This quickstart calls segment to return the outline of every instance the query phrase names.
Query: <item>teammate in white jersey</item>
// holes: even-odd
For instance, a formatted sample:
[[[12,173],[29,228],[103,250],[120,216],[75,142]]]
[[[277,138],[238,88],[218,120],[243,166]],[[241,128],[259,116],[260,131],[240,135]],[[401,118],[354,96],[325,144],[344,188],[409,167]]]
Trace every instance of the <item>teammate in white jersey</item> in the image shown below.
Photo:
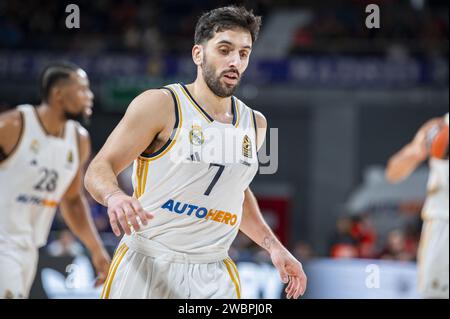
[[[275,266],[279,271],[283,282],[288,283],[286,290],[288,298],[298,298],[306,290],[306,278],[301,265],[278,240],[264,220],[249,185],[258,169],[257,151],[265,139],[266,121],[262,114],[251,109],[232,95],[248,65],[253,43],[257,36],[261,19],[245,9],[232,6],[215,9],[206,13],[200,18],[196,26],[192,58],[197,67],[197,78],[193,83],[186,85],[179,83],[169,85],[161,89],[145,91],[132,101],[125,114],[87,170],[85,185],[96,200],[108,207],[108,212],[114,233],[119,236],[122,228],[125,234],[116,252],[101,298],[241,298],[240,282],[236,267],[228,255],[228,250],[239,229],[268,251]],[[134,161],[133,180],[134,194],[130,197],[118,188],[117,175]]]
[[[75,120],[90,115],[93,96],[86,73],[76,66],[68,63],[58,63],[47,66],[41,77],[42,102],[39,106],[21,105],[0,115],[0,283],[0,298],[27,298],[35,276],[38,257],[38,248],[45,245],[57,206],[59,206],[62,214],[68,226],[83,242],[91,252],[93,262],[99,278],[97,284],[101,284],[106,278],[110,260],[92,221],[82,188],[83,165],[89,157],[90,149],[90,139],[86,130]]]
[[[430,153],[430,138],[435,128],[449,125],[449,113],[442,117],[428,120],[418,131],[412,141],[405,146],[389,160],[386,176],[390,182],[399,182],[407,177],[425,160],[429,158],[428,194],[422,210],[423,225],[418,254],[418,289],[424,298],[449,298],[449,171],[448,148],[441,158],[432,157]]]

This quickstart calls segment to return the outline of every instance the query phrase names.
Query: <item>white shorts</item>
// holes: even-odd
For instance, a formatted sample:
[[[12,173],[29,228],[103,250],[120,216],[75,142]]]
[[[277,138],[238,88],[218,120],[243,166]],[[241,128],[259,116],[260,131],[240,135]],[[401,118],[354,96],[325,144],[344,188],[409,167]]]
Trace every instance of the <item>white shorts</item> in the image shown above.
[[[114,256],[107,279],[103,288],[101,298],[106,299],[110,298],[137,299],[219,299],[223,298],[230,299],[240,298],[240,279],[235,265],[226,252],[213,255],[190,255],[167,250],[160,244],[136,235],[127,236],[125,235]]]
[[[418,255],[419,278],[418,276],[419,291],[424,298],[449,298],[449,226],[448,221],[435,219],[424,220]]]
[[[21,298],[28,298],[29,293],[36,273],[38,258],[38,250],[35,248],[31,248],[27,249],[4,243],[0,243],[0,299]]]

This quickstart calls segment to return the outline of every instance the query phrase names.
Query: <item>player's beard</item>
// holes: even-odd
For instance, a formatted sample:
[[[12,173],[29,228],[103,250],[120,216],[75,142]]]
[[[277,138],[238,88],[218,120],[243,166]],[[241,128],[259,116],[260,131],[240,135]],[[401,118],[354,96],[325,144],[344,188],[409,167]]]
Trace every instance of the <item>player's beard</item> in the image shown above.
[[[82,111],[78,113],[74,113],[66,111],[64,111],[64,115],[67,121],[68,120],[73,120],[79,122],[81,125],[86,126],[89,124],[89,118],[86,113]]]
[[[218,76],[216,76],[216,69],[212,65],[208,64],[205,56],[202,65],[202,74],[206,84],[213,93],[218,96],[224,98],[232,96],[235,91],[239,85],[240,81],[240,77],[237,82],[234,86],[230,87],[224,84],[222,84],[220,80],[224,73],[230,72],[232,70],[227,70],[223,72]]]

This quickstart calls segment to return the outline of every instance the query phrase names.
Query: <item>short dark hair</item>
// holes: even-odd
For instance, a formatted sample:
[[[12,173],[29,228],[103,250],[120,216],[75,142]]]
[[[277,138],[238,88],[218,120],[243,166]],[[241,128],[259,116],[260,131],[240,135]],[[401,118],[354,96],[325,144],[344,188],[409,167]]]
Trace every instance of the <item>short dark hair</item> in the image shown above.
[[[194,40],[195,44],[200,44],[204,41],[207,41],[213,37],[215,33],[239,27],[248,30],[251,34],[252,42],[256,42],[261,24],[261,17],[254,15],[252,10],[248,11],[245,7],[230,6],[217,8],[203,14],[196,23]]]
[[[46,66],[42,72],[40,78],[41,93],[41,97],[44,102],[48,102],[49,97],[51,89],[62,81],[69,79],[70,75],[80,69],[76,64],[67,61],[58,62],[52,63]]]

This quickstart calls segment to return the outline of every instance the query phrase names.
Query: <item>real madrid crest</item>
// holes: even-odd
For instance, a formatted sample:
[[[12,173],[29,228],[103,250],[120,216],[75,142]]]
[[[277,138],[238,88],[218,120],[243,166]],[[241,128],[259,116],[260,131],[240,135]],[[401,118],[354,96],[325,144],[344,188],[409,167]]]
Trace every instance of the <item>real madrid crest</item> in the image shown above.
[[[73,167],[74,159],[74,154],[73,150],[68,150],[66,157],[66,161],[65,168],[70,169]]]
[[[196,124],[193,124],[189,134],[190,143],[194,145],[199,146],[203,144],[204,142],[204,136],[200,126]]]
[[[34,153],[38,153],[39,151],[40,145],[38,140],[34,139],[33,139],[30,145],[31,152],[32,150]]]
[[[247,136],[249,135],[245,135],[243,139],[242,148],[242,152],[243,156],[248,158],[252,158],[252,146],[251,139]]]
[[[68,163],[72,163],[73,161],[73,154],[72,150],[69,150],[68,154],[67,155],[67,159]]]

